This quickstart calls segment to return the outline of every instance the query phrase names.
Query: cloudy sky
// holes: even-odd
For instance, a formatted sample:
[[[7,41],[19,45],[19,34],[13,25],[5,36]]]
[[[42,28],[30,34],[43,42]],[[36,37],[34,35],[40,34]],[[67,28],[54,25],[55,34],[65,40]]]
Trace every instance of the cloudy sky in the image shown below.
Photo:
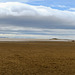
[[[52,38],[69,39],[75,39],[75,3],[74,5],[75,1],[73,0],[0,0],[0,37],[15,38],[29,38],[48,39]]]

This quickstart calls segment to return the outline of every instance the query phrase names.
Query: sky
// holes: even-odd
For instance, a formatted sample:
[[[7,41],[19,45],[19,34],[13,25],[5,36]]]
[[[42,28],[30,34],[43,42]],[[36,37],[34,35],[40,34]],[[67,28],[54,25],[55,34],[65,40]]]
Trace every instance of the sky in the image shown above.
[[[8,38],[23,38],[40,39],[49,39],[53,38],[66,39],[75,39],[75,3],[74,5],[75,1],[73,0],[0,0],[0,37],[3,38],[1,37]]]

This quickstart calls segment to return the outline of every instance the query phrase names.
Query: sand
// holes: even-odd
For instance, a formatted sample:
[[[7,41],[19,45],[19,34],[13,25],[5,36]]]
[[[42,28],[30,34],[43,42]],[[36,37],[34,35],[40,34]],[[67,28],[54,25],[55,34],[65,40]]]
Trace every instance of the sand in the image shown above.
[[[0,42],[0,75],[75,75],[75,43],[73,42],[63,42],[59,41],[61,42],[51,41],[44,41],[40,42],[42,41],[38,42],[40,41],[35,42],[35,41],[28,42],[24,42],[20,41],[22,42]]]

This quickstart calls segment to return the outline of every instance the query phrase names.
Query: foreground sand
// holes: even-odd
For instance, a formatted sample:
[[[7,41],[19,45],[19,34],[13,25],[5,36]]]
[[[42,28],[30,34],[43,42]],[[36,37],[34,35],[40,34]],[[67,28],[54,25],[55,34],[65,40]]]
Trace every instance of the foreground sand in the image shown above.
[[[75,43],[73,42],[0,42],[0,75],[75,75]]]

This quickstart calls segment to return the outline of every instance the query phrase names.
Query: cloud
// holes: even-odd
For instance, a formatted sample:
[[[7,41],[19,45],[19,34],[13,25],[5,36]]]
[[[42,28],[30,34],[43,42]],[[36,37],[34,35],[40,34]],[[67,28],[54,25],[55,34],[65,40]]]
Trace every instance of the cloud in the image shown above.
[[[47,29],[39,28],[41,29],[37,28],[31,28],[27,27],[29,28],[24,27],[20,27],[12,26],[14,27],[11,26],[9,27],[1,27],[0,30],[0,37],[13,38],[30,38],[43,39],[49,39],[54,38],[67,39],[75,39],[74,36],[75,38],[75,30],[71,29]]]
[[[0,24],[3,25],[8,25],[8,26],[10,25],[26,27],[31,27],[46,28],[58,28],[56,29],[63,28],[75,28],[75,20],[74,22],[75,16],[75,12],[68,11],[64,11],[56,9],[53,9],[49,7],[41,6],[35,6],[22,3],[16,2],[7,2],[5,3],[0,3]]]
[[[75,29],[75,12],[70,11],[66,10],[63,11],[63,10],[54,9],[50,7],[42,6],[36,6],[22,3],[18,2],[6,2],[4,3],[0,3],[0,34],[1,34],[0,36],[5,36],[5,34],[7,34],[6,36],[11,35],[11,37],[14,36],[14,37],[16,36],[20,36],[22,37],[27,35],[28,38],[30,34],[30,38],[32,36],[36,38],[37,37],[45,38],[49,38],[50,36],[53,37],[60,37],[57,35],[52,35],[55,34],[59,34],[57,33],[63,34],[64,31],[65,32],[67,33],[65,34],[69,34],[71,29]],[[63,31],[63,32],[61,31],[62,29],[66,29],[64,30]],[[68,30],[69,28],[69,31],[65,31],[65,30]],[[60,31],[58,31],[59,29],[60,29]]]
[[[51,7],[57,7],[62,8],[66,8],[68,6],[62,5],[51,5]]]
[[[39,1],[45,1],[43,0],[0,0],[0,2],[26,2],[24,3],[28,2],[32,2]]]
[[[62,8],[66,8],[66,6],[64,5],[58,5],[58,7]]]
[[[0,37],[13,38],[29,38],[42,39],[49,39],[53,38],[66,39],[75,39],[75,35],[44,35],[40,34],[42,35],[32,34],[14,34],[10,33],[12,34],[0,34]]]
[[[69,8],[69,10],[74,11],[75,11],[75,8]]]

